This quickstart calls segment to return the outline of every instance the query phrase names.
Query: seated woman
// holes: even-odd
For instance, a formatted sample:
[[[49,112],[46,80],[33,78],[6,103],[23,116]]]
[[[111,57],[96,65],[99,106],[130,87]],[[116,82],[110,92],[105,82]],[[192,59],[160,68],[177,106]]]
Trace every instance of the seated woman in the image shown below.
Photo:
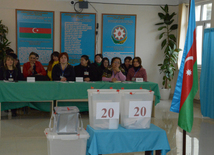
[[[109,66],[109,59],[106,57],[105,56],[102,60],[101,66],[100,67],[102,71],[103,73],[105,69],[106,70]]]
[[[89,57],[86,55],[82,55],[81,57],[81,61],[79,65],[75,66],[75,73],[76,77],[83,77],[84,81],[96,81],[98,80],[97,76],[98,77],[96,74],[96,70],[90,63]]]
[[[133,67],[129,69],[127,76],[127,81],[135,81],[137,77],[138,78],[143,78],[143,81],[147,81],[147,75],[146,71],[142,66],[141,64],[142,62],[140,57],[135,57],[133,60],[132,65]]]
[[[91,64],[95,66],[93,67],[99,67],[101,65],[102,59],[103,59],[102,54],[96,54],[95,57],[95,62]]]
[[[101,64],[98,68],[98,69],[100,73],[98,76],[100,76],[98,78],[99,80],[97,81],[102,81],[102,76],[105,71],[106,73],[107,68],[108,70],[109,64],[109,60],[106,56],[104,59],[103,57]]]
[[[59,52],[55,51],[51,54],[51,60],[49,62],[47,69],[47,74],[50,80],[52,81],[52,70],[55,65],[59,63],[58,55],[59,57]]]
[[[127,76],[128,71],[131,67],[132,69],[132,66],[130,62],[132,61],[132,58],[130,56],[126,56],[128,57],[125,57],[124,62],[121,66],[125,71],[125,75]]]
[[[24,79],[20,69],[16,68],[16,64],[17,64],[13,57],[17,58],[16,54],[12,53],[15,54],[11,56],[12,55],[6,55],[3,63],[5,65],[1,67],[0,68],[0,80],[8,80],[12,82],[15,81],[23,80]],[[12,115],[14,118],[17,114],[16,113],[16,109],[11,109]]]
[[[23,77],[21,73],[21,70],[17,69],[15,66],[14,58],[12,56],[8,55],[6,57],[5,55],[4,64],[5,65],[0,68],[0,80],[5,80],[14,81],[23,80]]]
[[[9,53],[6,55],[9,55],[13,57],[14,61],[14,65],[21,73],[21,68],[19,60],[17,59],[17,55],[14,53]],[[22,76],[23,78],[23,73]]]
[[[103,60],[102,54],[96,54],[94,59],[94,63],[91,64],[91,66],[94,66],[92,67],[96,69],[96,77],[97,81],[101,81],[102,79],[102,69],[100,67],[102,63],[102,58]]]
[[[121,63],[121,59],[118,57],[114,57],[113,59],[112,57],[111,63],[111,67],[108,68],[103,74],[102,81],[113,81],[111,82],[120,81],[124,81],[126,80],[126,76],[122,73],[126,72],[120,67]]]
[[[46,76],[46,72],[44,68],[40,62],[38,61],[36,61],[36,54],[35,52],[31,52],[29,56],[29,62],[25,63],[23,66],[23,74],[25,78],[30,77],[34,77],[37,79],[35,80],[42,81],[44,80],[45,82],[48,78]]]
[[[53,68],[52,73],[52,77],[53,81],[74,81],[75,79],[75,74],[73,66],[72,67],[69,63],[68,65],[69,58],[67,53],[65,52],[59,54],[59,64],[56,64]]]

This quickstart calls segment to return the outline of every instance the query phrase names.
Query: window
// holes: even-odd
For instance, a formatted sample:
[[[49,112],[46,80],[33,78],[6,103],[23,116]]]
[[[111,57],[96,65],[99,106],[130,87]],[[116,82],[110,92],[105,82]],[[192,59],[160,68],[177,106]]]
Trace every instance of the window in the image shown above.
[[[197,3],[195,7],[196,21],[196,32],[197,48],[197,60],[198,66],[201,66],[202,54],[202,49],[203,37],[204,29],[212,27],[211,26],[211,21],[212,7],[212,3],[210,2],[200,2],[202,3]]]

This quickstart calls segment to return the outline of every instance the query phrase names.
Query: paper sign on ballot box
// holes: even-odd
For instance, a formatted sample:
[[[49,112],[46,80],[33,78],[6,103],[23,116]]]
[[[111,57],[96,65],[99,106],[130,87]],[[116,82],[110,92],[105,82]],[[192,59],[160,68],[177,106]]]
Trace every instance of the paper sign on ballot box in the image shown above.
[[[152,101],[130,101],[129,104],[129,118],[147,117],[151,117],[151,109]]]
[[[96,108],[96,119],[119,119],[119,102],[98,102]]]

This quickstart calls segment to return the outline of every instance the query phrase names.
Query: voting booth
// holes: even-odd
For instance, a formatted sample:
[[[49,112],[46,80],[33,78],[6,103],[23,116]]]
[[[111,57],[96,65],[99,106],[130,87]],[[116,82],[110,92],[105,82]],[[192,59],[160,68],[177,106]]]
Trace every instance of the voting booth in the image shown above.
[[[88,94],[89,98],[88,97],[89,103],[89,123],[92,128],[97,129],[117,129],[119,125],[119,119],[120,99],[120,94],[116,91],[118,90],[111,89],[95,90],[91,89],[93,90],[88,90]]]
[[[139,129],[150,128],[151,116],[152,109],[153,99],[154,92],[148,90],[140,89],[132,89],[128,90],[122,90],[120,91],[121,99],[120,108],[121,126],[122,126],[127,129]]]

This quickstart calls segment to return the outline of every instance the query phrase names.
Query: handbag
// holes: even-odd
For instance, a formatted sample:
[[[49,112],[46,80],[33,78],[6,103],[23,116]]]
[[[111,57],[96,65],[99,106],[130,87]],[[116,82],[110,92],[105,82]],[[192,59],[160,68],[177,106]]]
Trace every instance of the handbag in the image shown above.
[[[79,109],[75,106],[71,106],[69,107],[54,107],[54,111],[52,111],[52,115],[50,120],[49,127],[50,131],[55,132],[58,134],[78,134],[78,131],[82,129],[83,127],[83,125],[80,113],[79,114]],[[53,127],[51,127],[52,121],[53,123]]]

